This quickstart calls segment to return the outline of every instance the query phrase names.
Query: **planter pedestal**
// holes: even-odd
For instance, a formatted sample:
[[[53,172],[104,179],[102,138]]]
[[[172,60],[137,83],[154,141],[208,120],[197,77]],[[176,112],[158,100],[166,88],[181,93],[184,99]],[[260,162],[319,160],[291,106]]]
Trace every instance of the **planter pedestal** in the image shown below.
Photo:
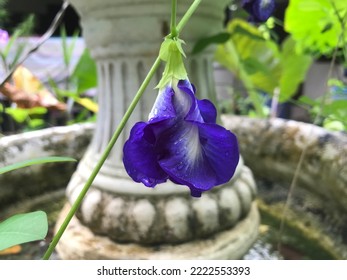
[[[256,194],[256,188],[252,174],[241,160],[233,180],[206,193],[199,199],[190,197],[188,188],[168,182],[151,189],[132,181],[125,171],[122,162],[122,148],[134,123],[141,120],[146,120],[157,94],[153,89],[161,77],[162,69],[152,81],[109,157],[95,179],[78,212],[75,219],[64,234],[56,249],[63,259],[149,259],[162,258],[171,259],[194,258],[240,258],[245,254],[256,238],[259,216],[253,202]],[[99,113],[94,136],[88,149],[72,178],[67,188],[68,205],[74,202],[103,151],[158,53],[159,47],[168,30],[170,15],[170,1],[128,0],[104,0],[100,1],[70,0],[80,15],[85,41],[97,63],[99,84],[98,93]],[[186,42],[189,50],[199,38],[214,34],[222,29],[223,11],[229,1],[204,1],[185,29],[181,36]],[[198,56],[185,60],[190,80],[195,84],[200,98],[215,99],[214,85],[212,69],[213,52],[208,50]],[[178,16],[182,16],[187,9],[191,1],[179,1]]]

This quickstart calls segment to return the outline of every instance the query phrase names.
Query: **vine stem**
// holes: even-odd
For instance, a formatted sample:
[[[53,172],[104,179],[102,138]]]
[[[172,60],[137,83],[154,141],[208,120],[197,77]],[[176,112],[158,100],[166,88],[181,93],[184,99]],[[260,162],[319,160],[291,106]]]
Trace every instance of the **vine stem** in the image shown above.
[[[172,0],[171,15],[170,33],[173,38],[178,36],[178,34],[176,26],[176,21],[177,5],[177,0]]]
[[[199,5],[202,0],[195,0],[184,15],[178,24],[177,24],[176,28],[178,35],[182,30],[185,25],[186,25],[190,18],[196,10],[197,9]]]
[[[86,182],[83,188],[75,201],[72,205],[69,211],[57,232],[53,238],[50,244],[43,257],[43,260],[48,260],[52,254],[55,248],[73,217],[80,206],[85,196],[92,184],[115,144],[124,128],[127,122],[148,85],[158,69],[160,65],[161,61],[158,55],[155,61],[144,80],[126,112],[124,115],[117,128],[108,144]],[[180,21],[176,28],[177,34],[181,31],[195,11],[200,4],[201,0],[195,0]]]
[[[61,237],[66,229],[72,218],[80,206],[85,196],[93,182],[107,158],[111,151],[119,136],[123,130],[127,122],[144,92],[151,79],[154,75],[159,67],[161,62],[159,56],[155,61],[138,91],[128,108],[112,137],[93,170],[76,200],[71,207],[65,219],[58,230],[46,252],[43,257],[44,261],[45,260],[49,259]]]

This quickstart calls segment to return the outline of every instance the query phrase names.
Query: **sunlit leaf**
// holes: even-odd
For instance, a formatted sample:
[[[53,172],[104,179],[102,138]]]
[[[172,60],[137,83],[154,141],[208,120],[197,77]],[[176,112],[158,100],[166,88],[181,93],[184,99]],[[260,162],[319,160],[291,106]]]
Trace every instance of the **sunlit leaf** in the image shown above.
[[[8,248],[15,245],[33,241],[42,240],[46,237],[48,229],[47,215],[42,211],[30,212],[32,213],[19,214],[15,215],[0,223],[0,250]]]
[[[341,46],[347,40],[347,33],[342,30],[346,28],[346,19],[345,22],[344,27],[342,27],[339,18],[343,19],[347,11],[347,7],[346,0],[290,0],[288,8],[286,10],[284,21],[284,26],[286,31],[289,32],[298,43],[298,48],[301,50],[309,50],[313,52],[318,52],[322,54],[329,54],[334,50],[336,46]],[[344,34],[345,40],[339,40],[340,36]]]
[[[279,59],[279,50],[275,43],[271,41],[262,39],[262,34],[257,28],[245,21],[238,19],[236,19],[231,21],[227,27],[228,32],[230,32],[231,36],[227,42],[217,48],[216,57],[217,61],[230,70],[237,76],[239,76],[239,70],[241,66],[247,73],[255,88],[268,93],[271,94],[277,85],[281,72],[281,65]]]
[[[89,98],[76,98],[75,101],[90,111],[95,113],[98,112],[98,104]]]
[[[25,122],[27,119],[29,115],[29,111],[27,109],[21,108],[7,108],[6,111],[6,113],[12,117],[16,122],[21,123]]]
[[[231,21],[227,28],[231,35],[228,41],[217,48],[216,57],[217,61],[231,71],[233,74],[244,82],[245,78],[250,79],[252,84],[256,89],[266,93],[272,95],[276,87],[280,89],[280,102],[288,100],[296,91],[298,87],[305,77],[308,70],[312,62],[312,58],[307,55],[297,53],[294,40],[289,37],[286,39],[280,48],[274,41],[263,39],[260,31],[255,27],[247,22],[238,19]]]

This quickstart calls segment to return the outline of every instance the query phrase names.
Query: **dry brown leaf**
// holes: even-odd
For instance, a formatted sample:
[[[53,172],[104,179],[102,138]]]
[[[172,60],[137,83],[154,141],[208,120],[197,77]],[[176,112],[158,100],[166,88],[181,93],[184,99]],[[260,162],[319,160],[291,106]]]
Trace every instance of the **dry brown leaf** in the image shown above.
[[[8,255],[17,254],[21,252],[22,248],[20,245],[16,245],[14,246],[0,251],[0,255]]]
[[[7,82],[0,88],[0,92],[13,102],[17,104],[18,107],[23,108],[44,107],[50,110],[58,110],[62,111],[66,110],[66,104],[61,102],[57,100],[53,94],[47,90],[39,80],[26,68],[22,66],[19,66],[14,73],[12,77],[13,81],[13,85]]]

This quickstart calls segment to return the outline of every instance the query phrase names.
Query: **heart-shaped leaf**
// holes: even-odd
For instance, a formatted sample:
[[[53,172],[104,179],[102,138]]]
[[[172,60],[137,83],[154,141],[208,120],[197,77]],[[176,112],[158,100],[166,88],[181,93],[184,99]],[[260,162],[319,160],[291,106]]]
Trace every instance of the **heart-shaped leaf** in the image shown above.
[[[31,213],[19,214],[15,215],[0,223],[0,250],[8,248],[12,246],[32,241],[43,240],[47,234],[48,230],[48,226],[47,217],[46,213],[42,211],[36,211]]]

